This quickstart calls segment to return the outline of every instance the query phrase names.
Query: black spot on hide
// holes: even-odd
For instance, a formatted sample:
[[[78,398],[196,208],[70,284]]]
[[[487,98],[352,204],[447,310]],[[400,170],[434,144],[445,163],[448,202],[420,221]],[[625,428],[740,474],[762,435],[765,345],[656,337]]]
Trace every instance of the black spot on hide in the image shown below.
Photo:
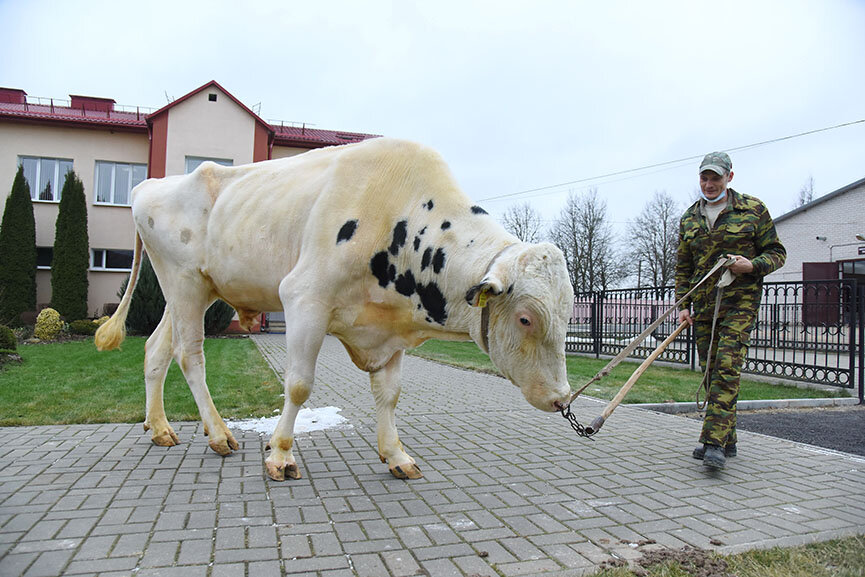
[[[438,248],[436,251],[432,261],[433,270],[436,274],[440,272],[444,266],[445,260],[445,254],[443,248]]]
[[[432,199],[430,199],[430,200],[422,205],[426,209],[431,211],[433,208],[434,204]]]
[[[444,325],[447,317],[445,309],[446,305],[446,301],[437,284],[433,282],[425,285],[421,284],[417,284],[416,292],[420,297],[421,303],[428,313],[430,318],[435,322]]]
[[[341,227],[338,233],[337,238],[337,244],[346,241],[350,240],[354,234],[356,230],[358,222],[357,220],[349,220]]]
[[[428,247],[424,252],[422,257],[421,266],[421,271],[425,270],[429,266],[432,259],[432,248]]]
[[[512,284],[508,287],[507,294],[511,294],[514,288],[514,285]]]
[[[395,256],[398,254],[400,248],[405,245],[407,234],[407,221],[404,220],[397,223],[393,230],[393,239],[389,249],[390,253]]]
[[[488,214],[486,210],[479,206],[476,205],[471,207],[471,212],[474,214]]]
[[[388,275],[389,261],[387,252],[381,251],[373,256],[370,262],[371,273],[377,278],[380,286],[383,287],[387,287],[390,280]]]
[[[403,274],[398,276],[395,281],[395,287],[398,292],[403,295],[409,297],[415,292],[416,286],[416,282],[412,272],[409,270]]]
[[[449,221],[444,221],[441,226],[441,230],[446,230],[450,228],[451,226],[451,222]]]
[[[419,245],[420,247],[421,240],[419,236],[415,236],[413,245],[415,253],[419,250]]]
[[[426,231],[427,227],[425,225],[419,232],[418,234],[420,235],[424,235]]]

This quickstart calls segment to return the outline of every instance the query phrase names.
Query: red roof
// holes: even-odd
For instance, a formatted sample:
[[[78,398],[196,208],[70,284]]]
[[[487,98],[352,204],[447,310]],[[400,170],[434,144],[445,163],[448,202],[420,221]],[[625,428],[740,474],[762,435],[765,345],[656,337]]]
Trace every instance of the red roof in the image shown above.
[[[274,131],[274,144],[284,146],[313,147],[320,147],[345,144],[380,137],[376,135],[319,129],[304,127],[273,125],[271,127]]]
[[[145,113],[141,112],[107,111],[100,111],[64,106],[33,104],[0,103],[0,118],[26,121],[45,122],[57,124],[121,129],[146,132]]]
[[[308,148],[316,148],[362,141],[379,135],[268,124],[216,82],[211,81],[156,111],[152,113],[108,110],[93,110],[48,104],[21,104],[0,102],[0,118],[25,122],[49,123],[70,126],[113,129],[146,132],[149,119],[159,115],[174,106],[207,88],[213,86],[217,87],[248,113],[269,132],[274,133],[274,145]],[[97,99],[109,102],[114,102],[109,99]]]

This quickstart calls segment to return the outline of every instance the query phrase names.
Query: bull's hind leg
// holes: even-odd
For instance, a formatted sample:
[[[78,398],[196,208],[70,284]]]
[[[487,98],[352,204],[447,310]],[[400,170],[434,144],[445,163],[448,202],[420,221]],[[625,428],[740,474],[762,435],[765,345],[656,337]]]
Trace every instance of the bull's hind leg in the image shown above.
[[[179,439],[167,420],[164,409],[163,396],[164,381],[172,358],[172,339],[171,318],[166,308],[160,323],[147,341],[145,347],[146,416],[144,423],[144,431],[152,430],[151,438],[153,443],[160,446],[172,446],[179,443]]]
[[[238,444],[220,416],[212,400],[206,381],[205,360],[203,351],[204,333],[203,321],[205,312],[212,301],[205,288],[192,286],[189,282],[182,296],[174,294],[170,295],[166,294],[166,298],[173,322],[173,331],[176,342],[176,358],[193,395],[206,431],[209,436],[209,447],[217,453],[224,456],[238,449]]]
[[[381,461],[387,463],[391,472],[395,477],[403,479],[415,479],[423,476],[412,457],[406,453],[399,439],[395,422],[395,409],[401,390],[399,381],[401,373],[401,365],[404,351],[397,351],[383,368],[375,372],[370,373],[371,386],[376,405],[378,447]]]

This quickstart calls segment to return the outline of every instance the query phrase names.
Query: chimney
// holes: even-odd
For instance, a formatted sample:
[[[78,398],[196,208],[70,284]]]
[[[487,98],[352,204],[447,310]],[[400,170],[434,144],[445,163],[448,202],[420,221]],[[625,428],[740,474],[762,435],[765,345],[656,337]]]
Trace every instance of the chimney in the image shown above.
[[[26,104],[26,92],[20,89],[6,88],[0,87],[0,103],[22,104]]]
[[[82,109],[92,111],[106,112],[109,113],[114,111],[115,100],[106,98],[93,97],[76,95],[70,95],[71,101],[71,107],[75,109]]]

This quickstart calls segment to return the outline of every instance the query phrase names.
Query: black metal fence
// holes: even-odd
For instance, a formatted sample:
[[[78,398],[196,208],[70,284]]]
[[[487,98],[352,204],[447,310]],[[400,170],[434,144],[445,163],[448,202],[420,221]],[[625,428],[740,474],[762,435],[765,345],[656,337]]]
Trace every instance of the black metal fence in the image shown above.
[[[865,286],[852,279],[834,281],[813,281],[766,283],[748,355],[743,368],[744,372],[847,388],[859,387],[859,399],[863,401],[863,341],[865,337]],[[565,350],[572,352],[614,356],[676,302],[673,287],[653,287],[577,293]],[[659,360],[685,364],[696,370],[697,359],[693,333],[689,328],[686,338],[678,338],[660,355]],[[677,327],[677,316],[673,314],[633,353],[634,357],[645,358]]]

